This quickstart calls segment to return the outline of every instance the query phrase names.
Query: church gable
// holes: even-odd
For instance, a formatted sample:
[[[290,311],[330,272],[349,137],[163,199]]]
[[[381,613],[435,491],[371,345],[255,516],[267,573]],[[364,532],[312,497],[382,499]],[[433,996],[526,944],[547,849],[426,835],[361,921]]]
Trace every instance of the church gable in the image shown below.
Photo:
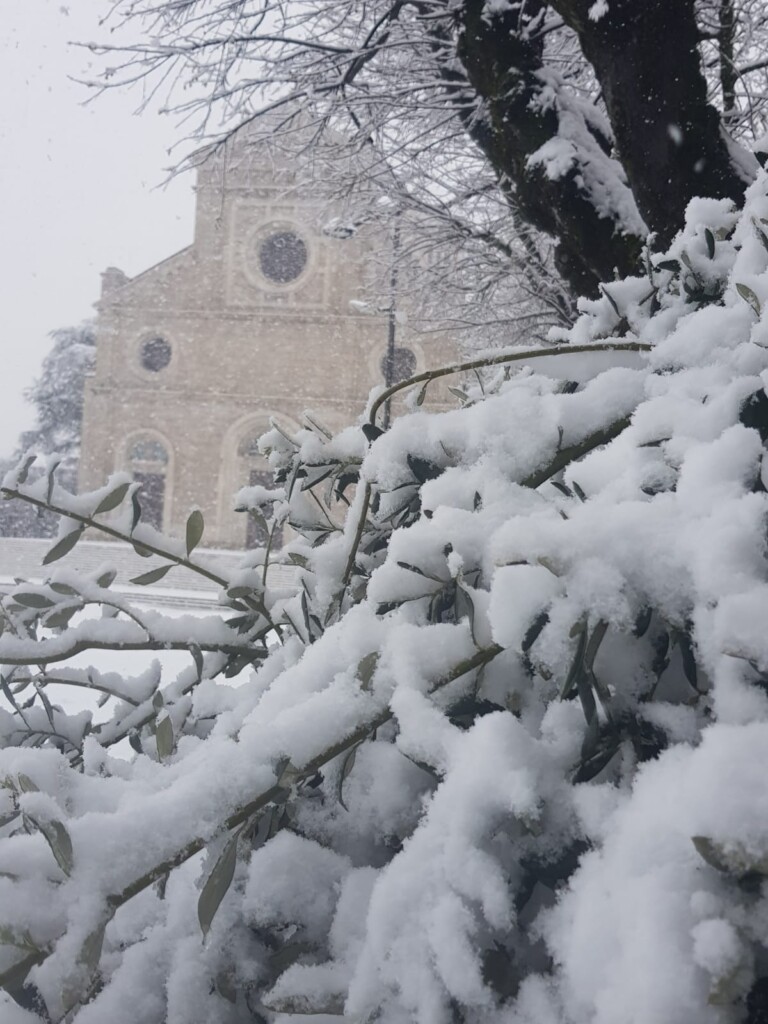
[[[99,312],[96,374],[87,382],[80,482],[83,489],[98,486],[113,470],[129,471],[141,485],[155,522],[170,531],[181,532],[191,506],[198,505],[206,518],[208,543],[232,548],[261,542],[257,530],[233,510],[233,494],[241,487],[261,481],[267,469],[254,444],[255,428],[265,429],[272,417],[298,427],[306,408],[335,432],[359,417],[370,388],[387,380],[403,364],[403,373],[424,368],[424,354],[403,320],[391,318],[389,308],[365,305],[366,286],[391,252],[391,240],[365,232],[335,233],[325,227],[342,217],[313,185],[310,166],[290,165],[267,148],[253,149],[237,138],[198,166],[194,244],[129,280],[114,268],[105,272]]]

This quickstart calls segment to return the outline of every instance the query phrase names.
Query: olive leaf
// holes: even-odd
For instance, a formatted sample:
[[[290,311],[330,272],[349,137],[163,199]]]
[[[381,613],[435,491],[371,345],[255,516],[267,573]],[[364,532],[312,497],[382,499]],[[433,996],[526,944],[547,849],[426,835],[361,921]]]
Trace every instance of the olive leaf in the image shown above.
[[[42,565],[47,565],[61,558],[72,550],[84,532],[84,527],[80,525],[66,534],[61,538],[51,547],[42,560]]]
[[[102,499],[93,514],[97,515],[111,511],[118,507],[122,503],[126,496],[131,485],[129,481],[120,485]]]
[[[345,810],[349,810],[343,798],[343,785],[353,769],[356,758],[358,744],[354,746],[348,751],[343,760],[338,782],[337,793],[337,797],[338,801]]]
[[[566,677],[559,694],[561,700],[567,699],[570,695],[577,678],[582,671],[587,644],[587,629],[585,623],[578,623],[581,627],[578,632],[578,640],[575,654]]]
[[[198,919],[204,938],[207,936],[216,913],[233,880],[237,858],[237,852],[240,829],[230,836],[202,888],[198,901]]]
[[[143,586],[155,583],[162,579],[173,566],[169,564],[152,570],[131,579],[130,583]]]
[[[14,602],[22,606],[37,609],[44,609],[53,607],[55,602],[43,594],[33,592],[12,594]]]
[[[189,651],[192,656],[196,669],[199,681],[203,678],[204,660],[202,650],[198,644],[192,643],[189,647]]]
[[[17,484],[24,484],[27,480],[30,468],[36,460],[37,456],[35,455],[30,455],[25,459],[23,464],[16,477]]]
[[[72,843],[68,832],[62,823],[54,819],[47,821],[39,820],[25,812],[25,818],[33,824],[46,840],[59,866],[66,876],[70,876],[74,864]]]
[[[165,760],[173,754],[174,744],[174,735],[172,722],[169,715],[165,715],[162,719],[158,720],[156,728],[156,732],[155,736],[158,756],[160,760]]]
[[[761,315],[761,307],[759,299],[753,290],[748,286],[742,283],[736,283],[735,287],[740,296],[748,303],[758,317]]]
[[[24,793],[35,792],[40,792],[39,788],[30,777],[23,773],[19,773],[17,779],[19,791]]]
[[[189,515],[186,526],[186,545],[187,555],[191,554],[192,550],[197,546],[201,539],[204,531],[204,519],[202,513],[199,509],[195,509]]]
[[[45,958],[45,952],[38,950],[34,950],[18,961],[13,964],[0,974],[0,988],[7,989],[14,989],[22,986],[32,968],[43,961]]]
[[[360,681],[362,690],[370,690],[372,679],[379,661],[380,655],[379,651],[373,651],[362,658],[358,665],[356,675]]]
[[[752,853],[740,845],[736,844],[727,848],[706,836],[698,835],[692,837],[692,842],[696,850],[705,862],[721,873],[733,875],[738,877],[750,874],[768,876],[768,855],[759,856]]]
[[[97,585],[105,589],[111,586],[115,579],[116,579],[117,573],[115,569],[108,569],[96,578]]]
[[[600,290],[603,295],[611,305],[617,316],[621,316],[619,308],[614,298],[610,294],[605,287],[601,285]]]

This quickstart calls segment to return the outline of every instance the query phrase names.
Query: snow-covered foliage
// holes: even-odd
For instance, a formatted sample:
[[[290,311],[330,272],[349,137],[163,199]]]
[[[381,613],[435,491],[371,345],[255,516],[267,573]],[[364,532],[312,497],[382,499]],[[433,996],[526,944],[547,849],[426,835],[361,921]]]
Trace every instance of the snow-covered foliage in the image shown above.
[[[456,410],[426,414],[419,406],[428,375],[412,382],[412,411],[381,432],[376,397],[363,424],[332,438],[314,429],[290,438],[275,428],[262,441],[276,474],[276,490],[240,494],[242,506],[293,526],[299,538],[271,556],[300,566],[303,587],[295,597],[269,591],[262,560],[223,580],[195,556],[203,519],[193,512],[184,542],[165,540],[143,523],[129,481],[116,477],[101,492],[72,499],[52,481],[25,482],[26,466],[4,480],[3,492],[59,508],[64,514],[51,563],[94,521],[221,583],[222,616],[189,620],[137,613],[111,591],[107,568],[91,579],[53,567],[47,585],[20,584],[3,602],[0,644],[6,710],[0,711],[0,955],[2,1020],[15,1024],[64,1019],[82,1024],[219,1024],[321,1013],[358,1021],[493,1024],[719,1024],[758,1014],[766,985],[768,837],[768,588],[765,442],[768,438],[768,177],[750,188],[743,214],[724,201],[696,200],[670,252],[647,255],[645,276],[609,283],[552,354],[509,352],[465,379]],[[191,665],[174,680],[152,667],[134,680],[64,667],[75,652],[187,647]],[[50,683],[65,680],[100,690],[108,702],[103,717],[65,714],[47,698]],[[128,736],[136,752],[128,759],[110,749]]]
[[[63,328],[51,332],[52,348],[43,361],[40,376],[26,392],[26,397],[35,407],[37,418],[36,428],[22,435],[21,450],[32,447],[46,453],[56,453],[65,459],[78,458],[83,401],[83,382],[86,375],[92,370],[95,358],[95,332],[92,324],[87,322],[78,326]]]
[[[43,360],[40,375],[24,394],[36,411],[36,423],[33,429],[21,433],[16,448],[16,459],[29,450],[56,457],[58,464],[58,479],[71,489],[76,488],[84,394],[84,379],[93,367],[95,358],[95,332],[92,324],[86,322],[76,327],[61,328],[51,332],[52,348]],[[7,504],[0,505],[0,535],[50,537],[56,532],[56,518],[41,510],[34,510],[19,503]],[[14,463],[0,463],[0,472],[5,472]]]

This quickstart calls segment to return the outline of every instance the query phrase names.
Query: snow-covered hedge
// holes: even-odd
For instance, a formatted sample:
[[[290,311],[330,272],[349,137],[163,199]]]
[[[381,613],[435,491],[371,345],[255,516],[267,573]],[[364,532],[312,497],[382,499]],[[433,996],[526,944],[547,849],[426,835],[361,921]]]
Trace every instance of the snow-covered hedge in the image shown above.
[[[765,448],[768,430],[768,183],[764,176],[750,190],[743,214],[721,201],[697,200],[669,253],[649,255],[644,276],[608,284],[550,356],[509,352],[461,382],[461,408],[437,414],[420,411],[424,380],[412,385],[412,410],[382,434],[372,407],[365,424],[330,438],[316,424],[292,438],[275,428],[262,441],[276,471],[276,489],[242,491],[241,506],[292,524],[300,538],[271,556],[298,566],[301,593],[290,598],[264,587],[263,554],[224,580],[194,554],[204,524],[192,514],[184,543],[165,540],[143,523],[129,481],[115,477],[103,491],[73,499],[51,482],[25,483],[25,467],[4,482],[4,491],[65,512],[46,586],[21,585],[1,603],[4,710],[0,710],[0,959],[2,1024],[65,1019],[82,1024],[221,1024],[323,1013],[353,1021],[490,1024],[711,1024],[758,1016],[767,985],[768,906],[761,883],[768,872],[768,577]],[[79,576],[54,564],[94,520],[222,585],[222,616],[179,620],[134,610],[110,588],[112,573]],[[65,667],[72,654],[104,646],[122,649],[187,648],[190,667],[171,681],[151,667],[134,680]],[[48,700],[45,685],[65,679],[104,691],[112,716],[67,715]],[[128,737],[137,752],[131,761],[109,749]]]

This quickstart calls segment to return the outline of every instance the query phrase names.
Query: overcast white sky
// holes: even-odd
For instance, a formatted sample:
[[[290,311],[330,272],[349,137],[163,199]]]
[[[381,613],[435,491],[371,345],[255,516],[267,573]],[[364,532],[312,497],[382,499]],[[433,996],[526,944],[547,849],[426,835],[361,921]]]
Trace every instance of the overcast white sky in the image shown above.
[[[100,272],[112,264],[131,276],[191,242],[193,224],[192,178],[186,174],[162,189],[166,169],[176,160],[168,151],[179,137],[173,118],[156,114],[133,114],[141,98],[136,92],[110,93],[84,106],[88,91],[68,78],[85,73],[91,54],[68,45],[70,41],[89,41],[107,36],[97,21],[110,7],[110,0],[2,0],[3,33],[0,37],[0,261],[0,456],[11,454],[20,431],[32,425],[35,416],[20,394],[37,374],[50,342],[48,331],[90,318],[100,290]]]

